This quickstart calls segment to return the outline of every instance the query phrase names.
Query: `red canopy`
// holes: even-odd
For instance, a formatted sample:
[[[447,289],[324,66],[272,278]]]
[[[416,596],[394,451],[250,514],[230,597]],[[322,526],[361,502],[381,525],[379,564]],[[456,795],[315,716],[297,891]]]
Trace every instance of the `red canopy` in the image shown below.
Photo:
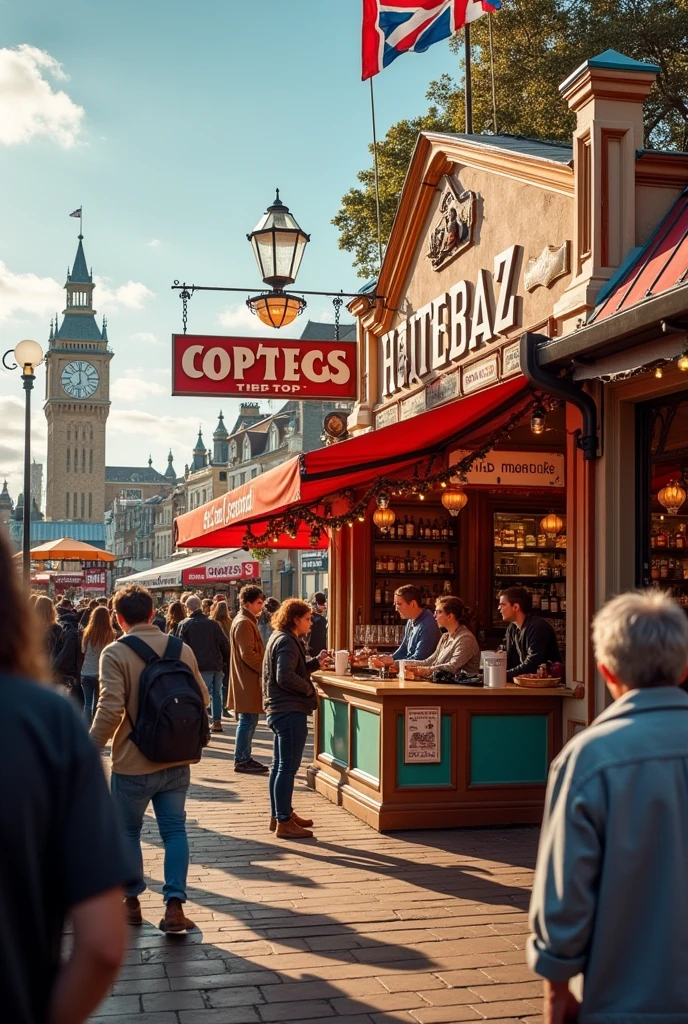
[[[240,547],[248,525],[258,536],[266,531],[268,518],[295,506],[313,506],[335,491],[369,484],[382,473],[387,475],[407,469],[420,460],[440,453],[448,444],[487,427],[497,429],[512,413],[516,404],[525,397],[527,385],[522,376],[510,380],[402,422],[295,457],[218,498],[175,519],[178,546],[205,547]],[[309,548],[310,528],[301,524],[296,538],[280,537],[273,546],[297,548]],[[327,538],[322,538],[320,547],[327,547]]]

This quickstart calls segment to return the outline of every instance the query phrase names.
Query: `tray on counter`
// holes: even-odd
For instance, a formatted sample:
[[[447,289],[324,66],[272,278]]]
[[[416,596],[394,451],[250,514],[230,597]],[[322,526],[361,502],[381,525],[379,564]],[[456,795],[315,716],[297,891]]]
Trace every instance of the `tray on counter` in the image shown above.
[[[547,689],[563,687],[563,680],[555,677],[536,678],[527,676],[515,676],[512,681],[517,685],[526,688]]]

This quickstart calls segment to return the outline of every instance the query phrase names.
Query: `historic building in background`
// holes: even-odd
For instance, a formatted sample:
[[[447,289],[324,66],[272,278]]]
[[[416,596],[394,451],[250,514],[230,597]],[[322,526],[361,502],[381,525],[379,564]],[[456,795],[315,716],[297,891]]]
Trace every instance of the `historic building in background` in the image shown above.
[[[46,399],[44,409],[48,425],[47,456],[46,515],[49,520],[75,520],[92,523],[102,523],[105,510],[105,434],[110,405],[109,386],[109,365],[113,354],[108,345],[106,320],[100,328],[96,322],[93,304],[94,283],[84,255],[83,236],[79,235],[78,247],[72,270],[68,273],[65,287],[67,298],[61,326],[58,320],[51,327],[48,350],[46,354]]]

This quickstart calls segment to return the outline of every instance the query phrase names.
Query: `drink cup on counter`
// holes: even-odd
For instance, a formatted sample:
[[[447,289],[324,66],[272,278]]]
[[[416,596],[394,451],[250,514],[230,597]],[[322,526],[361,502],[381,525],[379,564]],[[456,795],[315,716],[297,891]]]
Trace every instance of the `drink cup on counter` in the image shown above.
[[[336,675],[345,675],[348,667],[348,650],[339,650],[334,653],[334,670]]]
[[[500,651],[491,652],[485,651],[481,656],[484,668],[484,686],[488,688],[505,688],[507,684],[506,670],[507,672],[507,661],[506,652]]]
[[[404,681],[406,678],[406,661],[401,659],[398,663],[398,677],[399,681]]]

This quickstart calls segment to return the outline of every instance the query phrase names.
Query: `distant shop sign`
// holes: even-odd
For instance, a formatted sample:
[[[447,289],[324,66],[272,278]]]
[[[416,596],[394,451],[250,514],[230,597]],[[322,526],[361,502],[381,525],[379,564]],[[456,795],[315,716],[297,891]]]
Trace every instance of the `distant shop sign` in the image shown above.
[[[107,582],[108,570],[104,569],[93,569],[85,569],[83,578],[82,589],[87,590],[106,591],[107,587]]]
[[[328,553],[322,553],[320,554],[302,554],[301,559],[301,569],[303,573],[324,573],[328,572]]]
[[[254,560],[227,565],[204,566],[182,570],[182,585],[206,585],[221,582],[251,579],[260,579],[260,564]]]
[[[172,394],[176,396],[206,396],[269,397],[295,396],[300,400],[333,399],[349,400],[357,398],[356,344],[352,342],[273,340],[225,336],[172,335],[173,357]]]

